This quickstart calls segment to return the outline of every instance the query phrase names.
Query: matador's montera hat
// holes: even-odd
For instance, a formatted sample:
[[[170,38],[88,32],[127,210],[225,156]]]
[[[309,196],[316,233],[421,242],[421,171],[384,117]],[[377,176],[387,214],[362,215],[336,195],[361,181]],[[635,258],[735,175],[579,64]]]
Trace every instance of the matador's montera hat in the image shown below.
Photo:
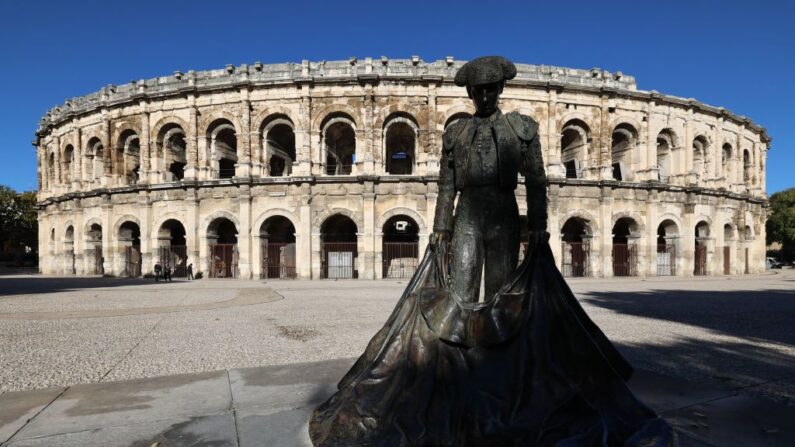
[[[472,60],[464,64],[458,71],[455,76],[454,81],[457,86],[471,86],[501,82],[512,79],[516,76],[517,72],[516,66],[509,60],[501,56],[484,56]]]

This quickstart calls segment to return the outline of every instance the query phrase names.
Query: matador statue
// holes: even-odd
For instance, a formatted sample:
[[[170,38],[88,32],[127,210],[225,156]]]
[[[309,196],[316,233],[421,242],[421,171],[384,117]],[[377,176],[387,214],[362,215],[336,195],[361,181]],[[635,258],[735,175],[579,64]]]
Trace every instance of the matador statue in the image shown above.
[[[312,412],[308,431],[315,447],[369,446],[408,447],[434,446],[623,447],[672,447],[678,443],[670,425],[637,399],[625,384],[634,370],[584,311],[557,268],[548,240],[546,205],[546,181],[536,121],[517,113],[502,114],[497,106],[506,81],[516,76],[516,66],[503,57],[490,56],[472,60],[461,67],[454,78],[456,85],[465,87],[476,108],[475,117],[452,123],[444,133],[434,233],[420,265],[384,326],[376,333],[361,356],[339,383],[337,392]],[[518,174],[524,173],[527,193],[528,243],[523,262],[517,267],[521,223],[515,196]],[[482,268],[485,298],[478,300]]]

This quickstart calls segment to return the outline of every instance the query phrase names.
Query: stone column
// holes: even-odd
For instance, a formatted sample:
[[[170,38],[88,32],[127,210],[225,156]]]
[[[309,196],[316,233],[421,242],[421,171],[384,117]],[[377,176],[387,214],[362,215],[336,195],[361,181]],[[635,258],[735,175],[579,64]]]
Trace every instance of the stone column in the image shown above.
[[[239,215],[240,225],[238,239],[238,244],[239,256],[238,263],[239,277],[243,279],[251,279],[251,269],[252,251],[251,246],[252,242],[251,233],[251,198],[250,185],[239,185],[240,192],[239,201]]]
[[[186,166],[184,172],[184,180],[196,180],[198,177],[198,152],[199,148],[198,141],[198,111],[195,104],[195,95],[189,95],[189,110],[188,129],[183,129],[187,132],[186,139]],[[194,266],[198,268],[198,263]]]
[[[54,172],[53,177],[53,184],[56,188],[50,188],[57,191],[57,194],[60,194],[61,186],[63,184],[62,179],[61,154],[61,139],[58,135],[53,138],[55,148],[54,153],[54,161],[53,168]]]
[[[561,136],[558,131],[557,102],[557,91],[553,88],[548,91],[549,99],[547,105],[547,118],[546,141],[544,145],[542,142],[542,153],[547,153],[547,176],[554,177],[565,178],[565,168],[562,162],[561,145]],[[541,142],[541,135],[539,136]]]
[[[693,193],[688,193],[687,202],[684,206],[684,213],[682,217],[682,223],[683,227],[680,231],[682,236],[680,242],[681,254],[678,254],[677,261],[681,260],[681,268],[677,264],[677,268],[681,276],[694,276],[695,258],[695,208]]]
[[[102,242],[103,270],[105,275],[113,276],[118,274],[118,272],[114,270],[114,259],[113,242],[117,239],[117,235],[113,234],[113,227],[112,216],[113,206],[110,200],[110,196],[106,194],[107,195],[103,195],[103,202],[101,206],[102,210]]]
[[[609,109],[606,95],[601,95],[601,103],[599,116],[600,118],[598,131],[597,148],[591,147],[591,151],[597,154],[593,167],[598,169],[598,174],[597,179],[612,179],[612,173],[611,134],[609,126]]]
[[[200,243],[202,236],[206,230],[205,228],[200,228],[199,211],[199,206],[200,202],[197,193],[197,189],[192,187],[186,190],[185,198],[186,216],[186,247],[188,259],[187,264],[193,264],[194,275],[201,271],[206,277],[210,270],[203,270],[203,266],[200,255]]]
[[[242,177],[246,178],[251,176],[251,104],[248,98],[248,91],[244,89],[241,93],[241,108],[240,121],[241,126],[240,133],[242,137],[239,141],[243,145],[238,144],[238,161],[235,168],[235,177]]]
[[[659,177],[659,167],[657,163],[657,152],[656,135],[653,135],[651,123],[653,114],[653,110],[656,104],[656,101],[651,101],[647,104],[646,117],[646,122],[644,126],[644,131],[646,134],[646,165],[639,168],[647,170],[646,180],[657,180]],[[673,157],[673,153],[670,153],[669,157]],[[671,152],[674,150],[671,147]]]
[[[685,125],[685,131],[684,140],[682,144],[684,152],[684,163],[679,171],[685,174],[685,185],[698,183],[694,171],[693,142],[695,138],[692,122],[693,122],[693,109],[691,106],[687,111],[687,115]]]
[[[139,135],[139,142],[140,146],[139,157],[140,166],[139,171],[139,183],[150,183],[153,179],[150,178],[152,169],[151,164],[152,156],[151,152],[152,144],[150,136],[150,114],[146,103],[142,101],[141,108],[143,111],[140,118],[141,122],[141,135]],[[154,179],[155,182],[159,182],[159,179]]]
[[[140,190],[138,198],[138,204],[140,224],[140,238],[141,272],[142,276],[152,272],[154,267],[153,256],[157,246],[156,238],[158,229],[153,228],[152,204],[149,196],[149,192],[145,190]],[[156,236],[153,242],[152,235]]]
[[[109,187],[113,185],[113,173],[112,169],[116,166],[115,155],[111,155],[116,152],[112,150],[112,141],[110,121],[107,110],[103,110],[102,114],[103,116],[102,136],[103,152],[103,171],[102,186]],[[109,272],[107,268],[105,272]]]
[[[363,228],[356,234],[361,234],[359,241],[359,250],[360,263],[363,269],[359,271],[359,278],[366,279],[375,279],[375,257],[376,248],[374,242],[375,230],[375,204],[376,196],[373,182],[369,181],[364,183],[366,192],[362,194]]]
[[[320,277],[313,268],[317,260],[312,257],[317,249],[318,245],[312,245],[318,243],[313,235],[312,218],[310,203],[311,192],[309,184],[301,184],[301,195],[300,204],[298,212],[300,221],[295,224],[299,226],[296,229],[296,274],[299,279],[316,279]]]
[[[593,240],[593,249],[599,253],[600,260],[599,264],[600,270],[592,272],[594,277],[609,277],[613,276],[612,259],[612,244],[613,240],[612,231],[612,205],[613,201],[612,194],[612,188],[605,186],[601,188],[600,201],[599,216],[601,231],[600,238],[602,243],[597,246],[598,241]]]
[[[560,217],[562,212],[559,200],[561,186],[558,184],[549,184],[548,195],[549,199],[548,208],[548,221],[547,230],[550,235],[549,242],[551,249],[556,261],[556,265],[562,269],[562,246]]]
[[[659,191],[653,190],[649,192],[649,194],[646,205],[646,233],[647,243],[643,245],[643,253],[638,253],[639,257],[646,259],[646,269],[642,272],[639,265],[639,273],[643,276],[656,276],[657,272],[657,231]]]
[[[314,171],[313,166],[313,162],[320,163],[316,160],[312,160],[312,138],[313,134],[311,129],[312,111],[312,101],[310,95],[310,86],[307,82],[300,86],[301,92],[301,100],[298,113],[297,123],[295,123],[296,162],[293,168],[293,176],[300,176],[311,175]]]

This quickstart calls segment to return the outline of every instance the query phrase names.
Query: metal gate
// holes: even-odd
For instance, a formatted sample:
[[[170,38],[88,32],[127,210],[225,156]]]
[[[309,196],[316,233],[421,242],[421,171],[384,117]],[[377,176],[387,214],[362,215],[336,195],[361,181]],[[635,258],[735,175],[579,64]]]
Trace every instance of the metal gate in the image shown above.
[[[726,276],[731,274],[731,246],[723,246],[723,272]]]
[[[636,265],[637,260],[636,251],[636,246],[627,244],[613,244],[612,257],[613,255],[613,276],[636,276],[637,272]]]
[[[695,247],[694,260],[694,275],[698,276],[702,276],[707,274],[707,249],[706,245],[697,244]]]
[[[357,278],[358,274],[354,266],[357,258],[357,242],[323,242],[321,245],[321,277],[331,279],[342,279]]]
[[[675,263],[676,255],[675,244],[657,244],[657,276],[671,276],[675,275],[676,269]]]
[[[104,275],[104,259],[102,255],[102,246],[95,246],[92,251],[93,251],[93,274],[98,275]]]
[[[412,277],[419,263],[418,254],[418,242],[384,242],[382,255],[383,261],[383,278],[408,278]]]
[[[296,278],[296,247],[295,243],[276,243],[262,242],[262,260],[260,278]]]
[[[126,246],[124,253],[124,276],[129,277],[137,277],[141,276],[141,256],[139,247],[135,246]]]
[[[171,268],[171,273],[172,277],[187,277],[187,246],[177,246],[173,245],[166,247],[160,247],[158,250],[158,258],[163,268]]]
[[[566,242],[564,241],[562,245],[562,275],[568,277],[585,277],[590,276],[589,270],[589,243],[585,242]]]
[[[236,244],[209,244],[210,267],[209,278],[236,278],[238,271],[238,254]]]

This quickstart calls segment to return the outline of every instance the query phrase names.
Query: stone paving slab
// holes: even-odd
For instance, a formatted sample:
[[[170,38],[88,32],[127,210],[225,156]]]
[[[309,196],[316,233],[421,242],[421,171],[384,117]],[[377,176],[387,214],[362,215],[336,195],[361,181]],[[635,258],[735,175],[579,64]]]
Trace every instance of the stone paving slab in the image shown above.
[[[0,443],[8,439],[23,427],[29,420],[34,418],[38,413],[64,392],[66,388],[58,387],[45,389],[0,394]]]
[[[0,441],[2,447],[45,446],[68,446],[149,447],[157,441],[160,447],[198,446],[311,446],[307,432],[307,422],[312,410],[334,392],[337,382],[353,363],[354,358],[328,361],[265,367],[74,386],[61,393],[62,389],[0,394],[0,411],[4,437]],[[682,447],[721,447],[728,446],[759,447],[795,445],[795,408],[743,394],[737,388],[698,384],[639,370],[629,384],[637,396],[669,420],[679,432]],[[1,443],[21,425],[25,426],[6,443]]]

